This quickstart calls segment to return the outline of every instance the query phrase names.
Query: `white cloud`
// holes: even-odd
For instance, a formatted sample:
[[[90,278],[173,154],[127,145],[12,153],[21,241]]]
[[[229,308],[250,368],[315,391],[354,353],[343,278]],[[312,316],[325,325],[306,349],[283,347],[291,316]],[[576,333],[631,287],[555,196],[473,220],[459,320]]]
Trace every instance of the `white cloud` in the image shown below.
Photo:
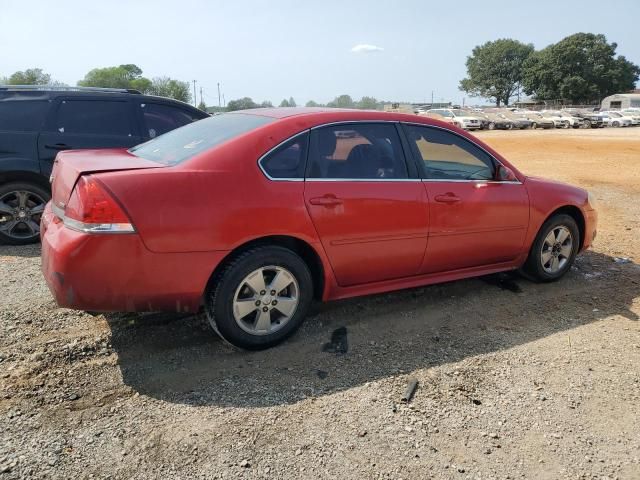
[[[351,52],[358,53],[371,53],[380,52],[384,50],[383,48],[375,45],[365,44],[359,44],[354,46],[351,50]]]

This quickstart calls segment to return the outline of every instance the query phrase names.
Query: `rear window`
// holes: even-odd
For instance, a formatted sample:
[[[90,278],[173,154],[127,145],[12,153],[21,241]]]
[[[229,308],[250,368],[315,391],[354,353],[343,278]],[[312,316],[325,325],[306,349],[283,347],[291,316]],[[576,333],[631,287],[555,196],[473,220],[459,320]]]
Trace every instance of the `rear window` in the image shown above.
[[[39,101],[0,101],[0,131],[17,131],[28,132],[39,131],[42,129],[45,117],[49,106],[49,102],[45,100]]]
[[[233,113],[213,116],[171,131],[147,142],[132,148],[129,152],[139,157],[167,165],[176,165],[202,152],[249,131],[272,122],[272,118],[254,115]]]
[[[123,101],[91,100],[63,100],[59,105],[56,118],[56,130],[61,133],[74,134],[128,136],[133,134],[132,130],[131,119],[132,114],[129,102]]]

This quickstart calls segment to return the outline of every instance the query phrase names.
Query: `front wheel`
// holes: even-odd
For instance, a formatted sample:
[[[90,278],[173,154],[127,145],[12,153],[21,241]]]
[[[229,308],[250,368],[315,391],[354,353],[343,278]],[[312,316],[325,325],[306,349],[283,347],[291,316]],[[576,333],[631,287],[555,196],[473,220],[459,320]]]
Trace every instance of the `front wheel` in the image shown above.
[[[282,341],[294,332],[302,323],[309,309],[313,296],[313,281],[308,267],[300,257],[290,250],[276,246],[265,246],[248,250],[227,264],[218,274],[213,277],[205,293],[205,310],[211,327],[226,341],[236,347],[249,350],[258,350],[268,348]]]
[[[533,122],[531,125],[531,129],[535,129],[533,130],[537,129],[538,125],[536,122]]]
[[[570,215],[560,214],[552,217],[543,224],[534,242],[525,265],[524,270],[536,280],[543,282],[551,282],[559,279],[571,268],[580,245],[580,236],[578,227],[575,221]]]
[[[0,243],[15,245],[23,245],[39,242],[40,226],[40,220],[50,196],[47,191],[35,184],[22,182],[15,182],[0,186]]]

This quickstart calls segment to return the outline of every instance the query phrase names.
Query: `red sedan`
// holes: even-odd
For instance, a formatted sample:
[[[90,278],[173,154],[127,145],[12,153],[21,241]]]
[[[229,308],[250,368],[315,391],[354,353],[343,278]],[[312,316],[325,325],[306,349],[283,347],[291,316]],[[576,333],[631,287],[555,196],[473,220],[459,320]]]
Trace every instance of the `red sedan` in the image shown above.
[[[229,343],[247,349],[265,349],[283,340],[301,324],[313,299],[328,300],[377,293],[523,268],[533,279],[555,281],[569,270],[577,253],[590,245],[596,234],[597,215],[587,190],[522,174],[498,153],[468,133],[436,120],[417,116],[369,111],[282,108],[250,110],[215,116],[175,130],[131,149],[70,151],[58,154],[52,177],[52,198],[42,218],[42,269],[53,295],[60,306],[97,311],[161,311],[195,312],[203,306],[214,330]]]

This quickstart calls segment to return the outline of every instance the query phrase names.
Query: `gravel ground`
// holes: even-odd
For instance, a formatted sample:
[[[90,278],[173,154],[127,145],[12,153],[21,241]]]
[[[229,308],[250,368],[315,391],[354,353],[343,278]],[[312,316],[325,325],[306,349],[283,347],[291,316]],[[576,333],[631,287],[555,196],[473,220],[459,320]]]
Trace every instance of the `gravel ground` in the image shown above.
[[[320,305],[291,341],[263,353],[234,352],[215,337],[200,318],[163,314],[127,314],[97,315],[56,308],[39,273],[39,247],[0,247],[0,479],[35,478],[149,478],[170,479],[213,478],[466,479],[509,478],[640,479],[640,242],[640,129],[617,130],[486,133],[480,135],[526,171],[589,186],[600,200],[601,221],[599,237],[593,250],[579,256],[575,268],[559,283],[541,286],[508,274]],[[410,403],[401,400],[410,379],[419,381]]]

